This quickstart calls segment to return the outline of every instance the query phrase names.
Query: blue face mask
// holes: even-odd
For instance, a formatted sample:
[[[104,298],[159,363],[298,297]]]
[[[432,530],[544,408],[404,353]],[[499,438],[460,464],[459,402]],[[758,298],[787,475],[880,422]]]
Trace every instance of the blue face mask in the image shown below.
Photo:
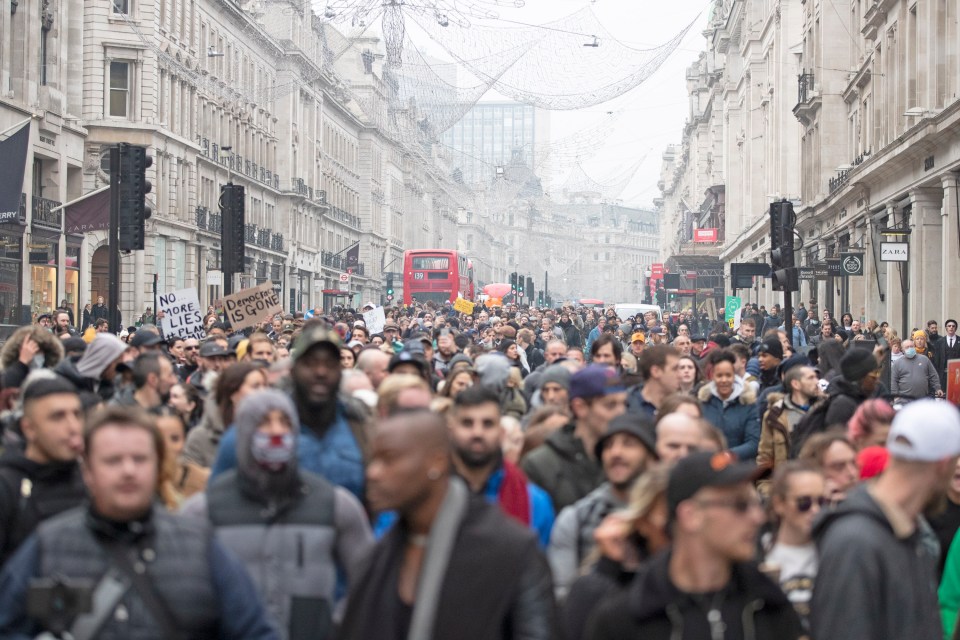
[[[913,347],[909,347],[911,348],[907,348],[904,352],[904,355],[908,358],[914,358],[917,354],[917,350]]]

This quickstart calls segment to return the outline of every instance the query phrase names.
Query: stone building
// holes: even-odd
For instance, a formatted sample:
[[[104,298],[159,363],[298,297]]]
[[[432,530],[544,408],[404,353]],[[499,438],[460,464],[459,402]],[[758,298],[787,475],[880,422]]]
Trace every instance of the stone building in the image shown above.
[[[64,234],[62,203],[83,195],[84,142],[87,132],[79,119],[82,113],[82,64],[84,3],[79,0],[1,0],[0,5],[0,136],[5,138],[28,126],[29,141],[23,185],[3,184],[1,188],[20,193],[21,205],[17,216],[0,224],[0,338],[10,333],[15,327],[51,310],[64,300],[75,313],[79,313],[82,281],[89,276],[89,269],[80,262],[82,235]]]

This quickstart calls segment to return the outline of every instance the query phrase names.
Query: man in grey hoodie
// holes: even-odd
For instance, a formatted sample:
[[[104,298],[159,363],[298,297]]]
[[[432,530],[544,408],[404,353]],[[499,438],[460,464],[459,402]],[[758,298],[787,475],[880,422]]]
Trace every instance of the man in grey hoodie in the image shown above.
[[[291,399],[280,391],[268,389],[253,393],[239,404],[236,418],[238,467],[214,478],[205,494],[198,494],[184,505],[183,513],[208,518],[216,530],[218,539],[239,557],[254,580],[259,593],[286,640],[332,638],[337,576],[341,571],[349,582],[374,543],[361,503],[348,490],[333,485],[322,477],[297,468],[297,442],[300,422]]]

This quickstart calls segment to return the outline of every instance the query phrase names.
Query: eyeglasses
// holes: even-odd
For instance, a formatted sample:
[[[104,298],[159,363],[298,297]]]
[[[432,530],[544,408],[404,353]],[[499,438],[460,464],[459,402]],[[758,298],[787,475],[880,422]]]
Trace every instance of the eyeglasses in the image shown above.
[[[821,508],[827,505],[830,501],[825,497],[821,495],[819,496],[799,496],[794,499],[797,511],[801,513],[806,513],[810,511],[815,503]]]
[[[751,498],[740,498],[724,500],[725,499],[707,500],[702,500],[698,501],[699,505],[705,507],[715,507],[731,509],[736,513],[742,515],[746,514],[752,509],[762,509],[762,503],[757,497]]]

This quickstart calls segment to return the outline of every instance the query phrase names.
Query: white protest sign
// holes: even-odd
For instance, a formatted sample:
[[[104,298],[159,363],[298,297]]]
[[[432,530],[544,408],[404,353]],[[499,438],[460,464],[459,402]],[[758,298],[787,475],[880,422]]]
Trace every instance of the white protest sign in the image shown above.
[[[279,294],[274,290],[272,281],[268,281],[256,287],[245,289],[235,294],[223,298],[224,308],[233,330],[237,330],[253,326],[263,321],[270,315],[281,313],[283,309]]]
[[[178,337],[184,339],[191,338],[202,339],[204,335],[202,314],[196,288],[189,288],[158,296],[158,311],[162,312],[161,327],[163,334],[166,338]]]
[[[370,335],[378,334],[382,333],[386,322],[384,308],[382,307],[378,307],[370,311],[363,313],[364,321]]]

